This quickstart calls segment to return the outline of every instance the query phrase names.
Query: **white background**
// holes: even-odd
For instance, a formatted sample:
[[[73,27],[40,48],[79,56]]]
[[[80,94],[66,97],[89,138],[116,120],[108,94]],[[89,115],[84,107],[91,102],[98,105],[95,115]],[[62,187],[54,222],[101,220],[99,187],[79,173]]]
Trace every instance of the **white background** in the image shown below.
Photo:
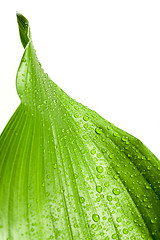
[[[160,81],[160,1],[128,1],[123,1],[80,0],[82,1],[73,0],[31,1],[15,0],[13,1],[1,1],[0,6],[0,132],[2,131],[9,119],[16,109],[20,102],[16,92],[15,83],[15,79],[18,66],[23,53],[23,49],[20,41],[16,17],[16,11],[18,11],[28,18],[31,28],[32,37],[37,54],[42,65],[45,70],[54,81],[73,98],[99,113],[102,116],[122,129],[139,138],[160,159],[160,89],[159,85]]]

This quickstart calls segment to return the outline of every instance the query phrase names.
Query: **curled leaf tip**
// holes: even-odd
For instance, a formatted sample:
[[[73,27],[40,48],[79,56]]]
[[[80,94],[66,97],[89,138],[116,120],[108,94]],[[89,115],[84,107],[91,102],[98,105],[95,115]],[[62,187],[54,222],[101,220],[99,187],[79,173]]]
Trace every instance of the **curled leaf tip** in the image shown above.
[[[18,12],[16,12],[17,20],[19,28],[20,37],[23,47],[25,48],[28,43],[29,42],[31,38],[30,33],[30,29],[28,20],[20,13]]]

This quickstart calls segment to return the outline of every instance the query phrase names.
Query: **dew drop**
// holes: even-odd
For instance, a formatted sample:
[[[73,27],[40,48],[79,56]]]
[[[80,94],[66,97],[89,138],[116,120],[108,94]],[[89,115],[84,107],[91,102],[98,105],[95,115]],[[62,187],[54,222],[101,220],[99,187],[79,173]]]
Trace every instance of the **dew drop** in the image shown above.
[[[102,173],[104,169],[103,168],[102,166],[97,166],[96,169],[99,173]]]
[[[105,153],[106,151],[105,147],[103,150],[102,148],[102,152]]]
[[[151,189],[151,186],[147,185],[146,186],[147,191],[149,189]]]
[[[134,236],[131,236],[131,240],[136,240]]]
[[[128,229],[124,228],[123,231],[124,234],[128,234]]]
[[[112,222],[112,218],[108,218],[108,221],[111,222]]]
[[[78,226],[75,222],[74,227],[75,228],[79,227]]]
[[[93,221],[98,222],[100,219],[99,215],[97,214],[93,214],[92,217]]]
[[[105,182],[104,185],[105,187],[109,187],[109,183],[107,182]]]
[[[114,188],[113,191],[113,192],[115,195],[119,195],[120,194],[120,190],[118,188]]]
[[[27,207],[30,208],[31,206],[31,204],[28,204]]]
[[[156,222],[155,219],[151,219],[151,223],[154,224]]]
[[[118,133],[114,132],[116,133],[113,133],[113,136],[116,137],[118,136]]]
[[[84,203],[85,202],[85,198],[84,197],[80,197],[80,203]]]
[[[83,119],[84,121],[88,121],[90,119],[86,116],[84,116]]]
[[[83,137],[86,141],[87,137],[85,134]]]
[[[75,115],[74,113],[74,117],[77,118],[80,116],[76,113]]]
[[[74,174],[74,178],[77,179],[78,177],[78,175],[76,174]]]
[[[118,203],[117,201],[116,206],[119,207],[120,205],[119,201]]]
[[[54,164],[53,167],[55,170],[57,168],[57,164]]]
[[[118,178],[118,176],[117,175],[112,176],[115,177],[113,178],[117,180]]]
[[[95,131],[97,134],[101,134],[102,132],[103,131],[99,128],[96,128]]]
[[[101,158],[102,154],[101,156],[101,153],[98,153],[97,156],[99,158]]]
[[[94,224],[92,224],[91,227],[93,229],[97,226]]]
[[[99,180],[102,176],[100,174],[97,174],[96,176]]]
[[[121,218],[119,216],[117,219],[117,222],[121,222]]]
[[[99,194],[100,193],[102,192],[102,187],[99,185],[97,187],[96,185],[96,190]]]
[[[114,233],[112,236],[112,239],[116,239],[117,237],[116,233],[115,235]]]
[[[126,140],[123,136],[121,139],[124,143]]]
[[[108,201],[112,201],[112,196],[110,195],[108,195],[107,198]]]
[[[93,148],[91,151],[91,154],[95,154],[96,152],[95,148],[94,150]]]

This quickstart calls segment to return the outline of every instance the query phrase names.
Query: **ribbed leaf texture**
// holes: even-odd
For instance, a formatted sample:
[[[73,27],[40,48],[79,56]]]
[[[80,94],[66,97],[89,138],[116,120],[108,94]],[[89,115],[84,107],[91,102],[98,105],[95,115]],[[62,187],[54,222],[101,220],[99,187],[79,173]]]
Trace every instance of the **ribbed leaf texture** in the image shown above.
[[[66,240],[108,240],[114,239],[147,240],[160,240],[160,162],[141,141],[118,128],[104,119],[95,112],[77,102],[70,97],[52,81],[42,68],[37,58],[32,42],[28,20],[17,12],[18,23],[21,41],[24,48],[24,53],[17,73],[16,84],[17,90],[21,103],[7,124],[0,137],[0,240],[47,240],[51,239]]]

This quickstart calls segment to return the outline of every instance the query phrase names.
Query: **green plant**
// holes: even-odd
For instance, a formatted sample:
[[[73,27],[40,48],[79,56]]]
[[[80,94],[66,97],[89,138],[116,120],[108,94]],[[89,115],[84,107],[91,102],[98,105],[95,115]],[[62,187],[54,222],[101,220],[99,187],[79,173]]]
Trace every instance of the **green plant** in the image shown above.
[[[91,110],[74,100],[55,84],[43,70],[38,60],[32,43],[29,24],[27,19],[18,12],[17,16],[21,41],[25,50],[17,73],[16,84],[18,95],[22,101],[3,131],[0,138],[0,240],[32,240],[40,239],[89,240],[126,239],[135,240],[144,239],[149,240],[153,239],[160,240],[160,162],[141,141],[116,127]]]

